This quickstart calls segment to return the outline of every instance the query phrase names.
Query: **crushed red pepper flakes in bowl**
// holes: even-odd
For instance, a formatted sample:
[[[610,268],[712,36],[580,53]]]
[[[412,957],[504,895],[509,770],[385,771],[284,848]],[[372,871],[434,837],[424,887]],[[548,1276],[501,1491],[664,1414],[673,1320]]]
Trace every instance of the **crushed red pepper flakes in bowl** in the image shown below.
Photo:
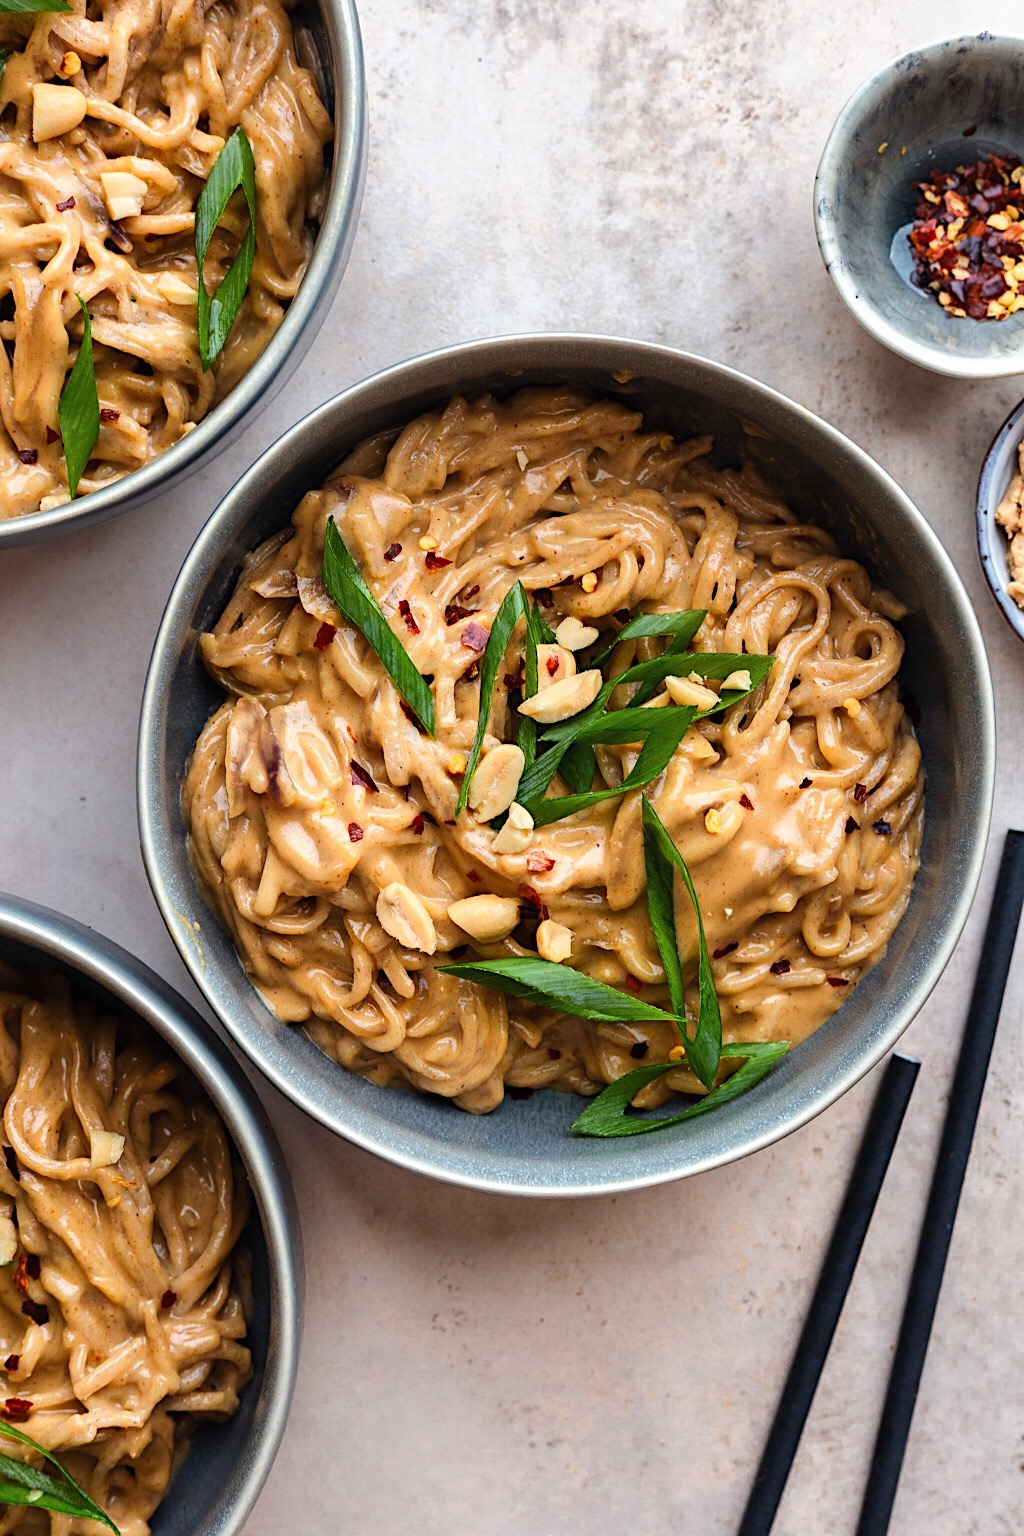
[[[914,264],[910,280],[915,286],[932,292],[950,317],[1003,320],[1024,307],[1024,164],[1014,155],[990,154],[950,172],[935,170],[927,180],[913,183],[921,193],[908,234]]]

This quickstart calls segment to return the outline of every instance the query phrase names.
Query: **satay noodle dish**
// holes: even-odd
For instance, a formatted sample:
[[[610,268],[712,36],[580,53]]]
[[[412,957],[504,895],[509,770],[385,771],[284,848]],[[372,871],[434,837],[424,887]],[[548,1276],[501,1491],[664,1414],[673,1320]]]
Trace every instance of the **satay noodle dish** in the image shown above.
[[[33,513],[100,489],[146,463],[180,440],[237,384],[271,340],[305,272],[326,198],[325,148],[334,131],[312,73],[301,64],[285,0],[47,0],[51,11],[0,17],[0,518]]]
[[[901,605],[819,527],[799,520],[752,468],[717,468],[709,436],[678,442],[624,404],[564,388],[527,388],[506,401],[458,398],[395,433],[364,442],[296,510],[291,524],[250,554],[222,617],[201,640],[202,659],[227,696],[201,734],[186,774],[184,807],[194,865],[258,990],[280,1020],[301,1024],[324,1053],[375,1083],[441,1095],[476,1114],[542,1086],[595,1096],[622,1078],[611,1135],[664,1123],[622,1111],[656,1108],[680,1094],[702,1094],[690,1114],[736,1094],[830,1017],[881,955],[910,898],[922,831],[921,751],[899,695]]]
[[[187,1452],[190,1433],[202,1420],[229,1418],[252,1371],[245,1338],[249,1288],[248,1259],[237,1245],[248,1212],[248,1189],[221,1120],[174,1054],[138,1022],[112,1017],[72,995],[61,974],[22,975],[0,964],[0,1071],[3,1099],[3,1159],[0,1163],[0,1452],[55,1476],[54,1466],[9,1435],[20,1432],[53,1455],[78,1486],[71,1499],[73,1511],[90,1498],[98,1507],[92,1519],[39,1506],[34,1497],[12,1504],[5,1472],[0,1531],[65,1536],[99,1532],[102,1517],[126,1536],[145,1536],[172,1474]]]

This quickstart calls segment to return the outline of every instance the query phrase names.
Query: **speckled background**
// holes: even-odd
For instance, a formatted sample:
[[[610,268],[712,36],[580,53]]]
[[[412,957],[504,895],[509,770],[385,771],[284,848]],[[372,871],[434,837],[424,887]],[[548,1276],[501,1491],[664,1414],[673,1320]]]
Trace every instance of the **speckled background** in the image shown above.
[[[363,217],[351,266],[329,321],[289,389],[214,466],[177,493],[101,530],[7,555],[0,570],[0,885],[88,920],[191,991],[149,896],[137,849],[133,787],[135,726],[142,682],[162,602],[196,531],[233,479],[279,431],[333,391],[380,366],[439,344],[512,329],[600,329],[673,343],[740,367],[820,412],[874,454],[920,504],[961,569],[986,634],[1000,701],[1000,793],[986,879],[967,933],[940,987],[904,1042],[924,1063],[910,1113],[775,1530],[781,1536],[852,1533],[1003,829],[1023,822],[1024,648],[1003,623],[978,571],[973,526],[974,481],[987,442],[1022,391],[1013,383],[964,385],[927,375],[887,354],[861,332],[831,291],[814,246],[810,190],[819,152],[838,108],[866,75],[909,46],[968,29],[1020,30],[1019,8],[1002,0],[864,0],[853,10],[801,1],[363,0],[372,148]],[[305,1224],[309,1274],[305,1351],[289,1432],[248,1536],[607,1536],[725,1536],[734,1531],[875,1088],[870,1079],[801,1133],[744,1163],[685,1184],[587,1203],[523,1203],[431,1185],[347,1148],[266,1091],[294,1172]],[[1017,956],[892,1528],[894,1536],[1019,1536],[1024,1485],[1020,1326],[1024,955]]]

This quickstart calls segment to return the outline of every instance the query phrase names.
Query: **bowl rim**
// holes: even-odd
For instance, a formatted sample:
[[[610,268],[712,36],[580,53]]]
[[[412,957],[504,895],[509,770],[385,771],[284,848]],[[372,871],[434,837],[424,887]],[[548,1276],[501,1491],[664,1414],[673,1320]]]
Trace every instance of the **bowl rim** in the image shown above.
[[[871,300],[861,294],[851,275],[832,212],[826,214],[824,205],[832,200],[834,189],[846,172],[846,146],[862,119],[866,98],[889,89],[896,76],[913,60],[932,66],[941,52],[957,45],[1012,44],[1024,53],[1024,36],[982,31],[944,37],[907,51],[885,63],[860,84],[845,102],[828,133],[816,171],[813,190],[813,214],[817,243],[828,277],[849,312],[874,339],[901,357],[935,374],[967,380],[999,378],[1024,374],[1024,336],[1018,353],[995,359],[956,357],[905,335],[882,316]]]
[[[265,407],[300,359],[296,352],[305,334],[311,342],[341,281],[355,235],[365,181],[367,154],[367,90],[360,28],[355,0],[309,0],[324,21],[331,50],[331,72],[335,101],[334,156],[328,200],[307,268],[279,326],[261,354],[224,399],[189,433],[165,451],[109,485],[51,509],[0,520],[0,547],[21,545],[110,520],[173,487],[238,434],[257,407]]]
[[[670,1181],[721,1166],[777,1141],[805,1124],[846,1092],[892,1048],[926,1001],[947,964],[966,921],[981,874],[994,792],[995,754],[995,705],[990,670],[977,618],[950,557],[925,518],[893,478],[858,445],[803,406],[736,369],[675,348],[614,336],[560,332],[505,335],[451,345],[393,364],[343,390],[295,424],[252,465],[227,494],[195,540],[174,583],[156,635],[141,703],[137,765],[137,803],[141,852],[152,892],[176,947],[209,1005],[236,1044],[280,1092],[331,1132],[399,1166],[469,1188],[508,1194],[555,1196],[616,1193]],[[322,1105],[306,1090],[298,1072],[270,1067],[258,1038],[209,994],[206,961],[188,939],[169,887],[175,876],[169,861],[166,879],[160,827],[165,800],[162,787],[161,701],[167,696],[187,624],[185,614],[218,556],[222,528],[230,527],[238,508],[302,438],[314,442],[319,425],[345,409],[357,412],[361,401],[389,385],[399,400],[426,386],[416,377],[457,361],[461,378],[488,372],[549,367],[571,379],[574,368],[622,366],[615,349],[627,350],[637,373],[680,362],[711,370],[722,382],[755,393],[766,406],[791,414],[820,434],[835,454],[847,456],[897,503],[946,576],[948,588],[968,642],[973,672],[977,680],[982,727],[973,764],[972,833],[969,854],[958,871],[959,882],[944,912],[945,938],[919,975],[894,1024],[891,1020],[843,1071],[832,1074],[815,1095],[804,1095],[778,1122],[729,1151],[691,1156],[688,1165],[583,1183],[542,1186],[439,1165],[390,1145],[387,1139],[347,1125],[342,1104]],[[551,353],[548,365],[518,355],[540,345]],[[558,354],[582,347],[584,355],[567,365]],[[207,899],[196,883],[201,902],[211,911]],[[454,374],[447,387],[458,388]]]
[[[191,1071],[221,1115],[245,1169],[263,1231],[270,1275],[270,1337],[253,1436],[231,1505],[218,1512],[217,1523],[206,1527],[209,1536],[238,1536],[271,1470],[284,1433],[298,1369],[304,1286],[304,1268],[301,1227],[290,1177],[278,1139],[239,1062],[213,1029],[171,986],[117,943],[54,910],[0,890],[0,939],[14,940],[36,951],[41,958],[73,971],[110,993],[114,1006],[135,1015],[162,1037]]]
[[[1003,617],[1018,638],[1024,641],[1024,610],[1012,598],[997,573],[993,546],[997,539],[1005,546],[1006,541],[995,522],[995,510],[1001,495],[995,483],[996,461],[1007,439],[1014,438],[1018,446],[1024,439],[1024,399],[1007,416],[995,434],[985,455],[980,469],[976,500],[976,526],[979,561],[989,589]]]

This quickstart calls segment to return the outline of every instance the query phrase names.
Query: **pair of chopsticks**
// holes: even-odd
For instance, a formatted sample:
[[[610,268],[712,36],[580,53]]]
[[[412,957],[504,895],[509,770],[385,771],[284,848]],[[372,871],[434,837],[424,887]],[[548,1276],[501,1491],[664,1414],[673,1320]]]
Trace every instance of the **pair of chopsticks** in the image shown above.
[[[858,1524],[856,1536],[884,1536],[888,1530],[1008,976],[1024,900],[1024,831],[1008,831],[965,1029]],[[834,1232],[737,1536],[769,1535],[921,1064],[899,1054],[891,1056],[875,1101]]]

